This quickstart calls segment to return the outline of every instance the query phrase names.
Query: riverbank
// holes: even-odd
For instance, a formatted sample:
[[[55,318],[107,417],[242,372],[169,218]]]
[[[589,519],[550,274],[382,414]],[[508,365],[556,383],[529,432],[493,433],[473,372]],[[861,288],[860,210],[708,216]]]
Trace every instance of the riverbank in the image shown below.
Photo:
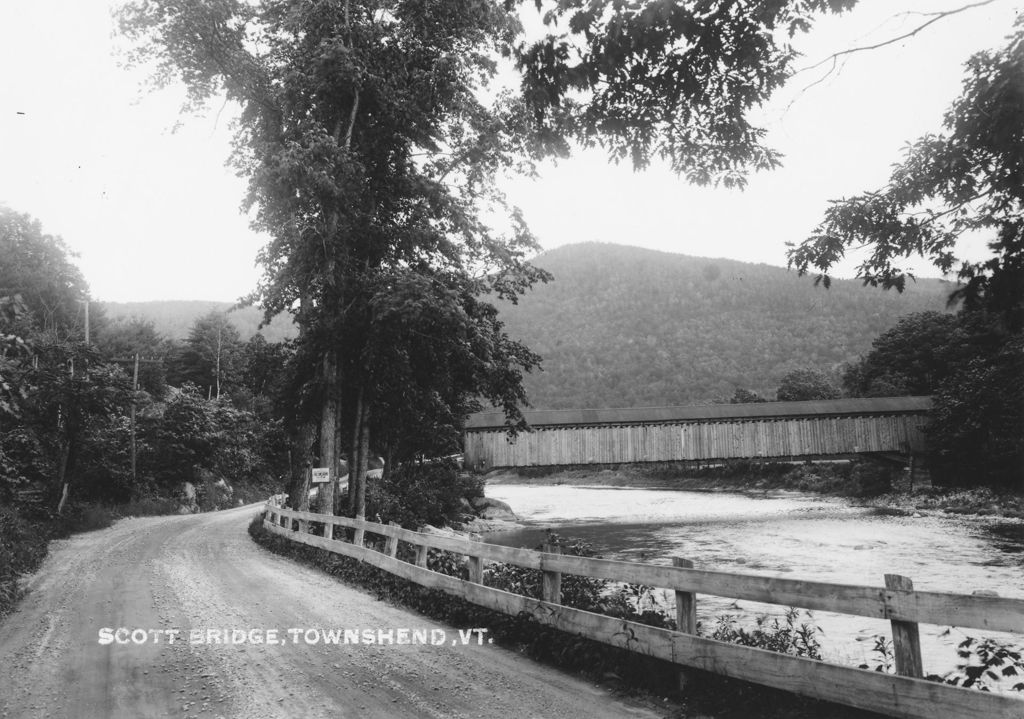
[[[858,505],[872,507],[884,512],[909,516],[916,514],[943,514],[1024,522],[1024,495],[996,492],[988,488],[923,487],[901,490],[892,489],[899,483],[899,471],[870,461],[808,464],[742,462],[703,468],[671,463],[635,465],[526,468],[494,470],[483,477],[488,485],[599,486],[702,492],[730,492],[762,497],[795,492],[845,498]]]

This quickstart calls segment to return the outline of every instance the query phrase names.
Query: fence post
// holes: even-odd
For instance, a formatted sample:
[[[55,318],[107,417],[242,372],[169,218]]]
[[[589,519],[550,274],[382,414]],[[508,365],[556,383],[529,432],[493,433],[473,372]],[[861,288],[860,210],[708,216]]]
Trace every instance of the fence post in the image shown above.
[[[333,515],[332,518],[325,521],[324,526],[324,537],[329,540],[334,540],[334,533],[335,525],[333,522]]]
[[[426,568],[429,548],[425,545],[416,545],[416,555],[415,562],[416,566]]]
[[[690,592],[676,590],[675,595],[677,631],[689,634],[696,634],[696,595]],[[672,557],[673,566],[693,569],[693,561],[677,557]]]
[[[897,674],[914,678],[923,678],[924,674],[920,644],[919,629],[918,623],[914,622],[891,620],[893,640],[893,650]],[[890,591],[913,591],[913,584],[911,579],[900,575],[892,574],[885,574],[885,588]]]
[[[360,525],[355,529],[353,543],[354,544],[360,547],[364,547],[364,527]],[[359,522],[365,522],[365,515],[357,515],[355,519]]]
[[[696,595],[692,592],[675,590],[676,617],[677,631],[693,635],[697,634],[696,605]],[[692,569],[694,565],[693,561],[678,557],[672,557],[673,566]],[[690,672],[683,668],[679,673],[678,680],[680,689],[685,689],[690,680]]]
[[[560,604],[561,600],[561,573],[557,572],[544,570],[542,576],[542,601],[549,602],[555,604]],[[544,543],[542,546],[542,551],[550,554],[562,554],[562,547],[556,543]],[[544,563],[542,557],[542,569]]]
[[[394,558],[397,553],[398,540],[397,536],[388,535],[386,538],[385,549],[385,554],[390,557]],[[397,528],[401,526],[392,520],[388,525],[390,527]]]
[[[468,555],[468,581],[478,584],[483,584],[483,565],[481,557],[472,555]],[[471,540],[475,542],[479,540]]]

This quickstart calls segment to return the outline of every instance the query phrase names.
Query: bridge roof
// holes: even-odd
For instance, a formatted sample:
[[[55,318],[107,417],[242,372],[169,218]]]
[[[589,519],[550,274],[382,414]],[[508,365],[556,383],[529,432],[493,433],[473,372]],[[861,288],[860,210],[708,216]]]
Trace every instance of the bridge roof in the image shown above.
[[[751,403],[596,409],[528,410],[523,413],[530,426],[562,426],[632,424],[658,424],[693,421],[722,421],[752,419],[889,414],[924,413],[932,408],[932,399],[927,396],[898,397]],[[465,426],[466,431],[501,429],[505,428],[503,412],[498,411],[470,414]]]

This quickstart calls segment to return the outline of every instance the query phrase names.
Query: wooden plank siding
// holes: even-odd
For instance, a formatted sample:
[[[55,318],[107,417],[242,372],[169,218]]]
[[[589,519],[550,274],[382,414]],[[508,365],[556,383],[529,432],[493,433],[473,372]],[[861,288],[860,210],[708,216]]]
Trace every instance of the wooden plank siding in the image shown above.
[[[920,451],[923,446],[922,428],[927,418],[923,412],[897,414],[720,420],[569,426],[536,426],[510,441],[504,430],[491,428],[467,429],[465,439],[466,467],[479,468],[630,463],[839,455],[880,452],[905,454]]]

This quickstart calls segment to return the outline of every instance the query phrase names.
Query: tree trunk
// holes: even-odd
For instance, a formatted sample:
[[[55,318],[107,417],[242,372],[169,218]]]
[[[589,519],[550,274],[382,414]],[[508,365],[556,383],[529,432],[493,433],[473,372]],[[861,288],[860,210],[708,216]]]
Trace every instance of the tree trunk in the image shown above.
[[[57,508],[57,514],[61,514],[66,503],[68,496],[69,488],[66,479],[68,462],[70,454],[70,443],[66,443],[61,459],[58,477],[58,484],[61,488],[61,496]]]
[[[58,504],[57,513],[61,514],[65,506],[69,496],[70,482],[70,477],[73,473],[76,465],[78,450],[77,432],[69,436],[66,443],[59,472],[59,484],[62,488],[61,497]]]
[[[309,419],[301,421],[292,434],[289,466],[291,475],[289,480],[287,506],[298,511],[308,511],[312,460],[312,447],[316,437],[316,426]],[[299,340],[303,339],[308,331],[305,326],[305,314],[311,306],[311,298],[305,294],[300,297],[298,316]],[[301,408],[298,416],[302,417]]]
[[[318,496],[318,512],[333,515],[335,490],[340,457],[337,436],[339,405],[337,387],[338,367],[336,350],[332,349],[325,354],[323,362],[324,395],[320,425],[320,466],[330,468],[330,481],[321,485]]]
[[[360,463],[360,444],[363,395],[360,388],[356,401],[353,417],[353,423],[349,457],[349,483],[348,512],[349,516],[357,516],[357,507],[358,485],[357,474]]]
[[[309,508],[310,471],[312,456],[312,446],[314,442],[316,428],[313,423],[308,421],[301,424],[298,428],[293,439],[292,455],[293,459],[291,468],[292,472],[287,501],[290,508],[306,512]]]
[[[341,499],[341,478],[343,473],[341,467],[341,463],[345,457],[344,424],[342,413],[342,408],[343,402],[342,397],[341,368],[339,363],[338,374],[338,388],[339,404],[338,408],[335,432],[335,443],[338,454],[337,476],[335,480],[335,495],[334,500],[335,514],[343,513],[340,505]]]
[[[221,388],[220,386],[221,364],[222,340],[222,333],[223,325],[218,325],[217,342],[216,365],[215,386],[216,384],[216,396],[219,400]]]
[[[369,435],[368,408],[365,402],[361,401],[360,406],[359,464],[357,469],[356,494],[356,516],[365,516],[366,506],[366,478],[369,449]]]
[[[136,420],[136,393],[138,392],[139,354],[135,352],[134,361],[132,387],[132,400],[130,410],[130,438],[131,442],[130,451],[131,474],[133,485],[136,481],[137,461]]]

